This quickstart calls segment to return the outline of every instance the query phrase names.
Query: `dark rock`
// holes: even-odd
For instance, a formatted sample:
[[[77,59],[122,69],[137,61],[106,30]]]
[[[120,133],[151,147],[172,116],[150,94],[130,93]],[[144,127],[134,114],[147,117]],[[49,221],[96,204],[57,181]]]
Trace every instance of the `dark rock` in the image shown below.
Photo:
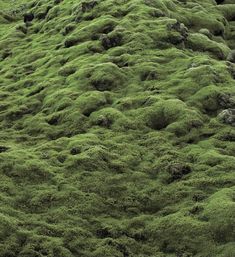
[[[0,144],[0,153],[8,151],[10,148],[5,146],[1,146]]]
[[[113,87],[114,82],[111,79],[105,78],[97,80],[96,80],[92,82],[92,84],[94,87],[96,89],[100,91],[106,91],[106,90],[108,91],[112,89]]]
[[[74,30],[75,29],[75,25],[74,24],[71,24],[67,25],[64,29],[62,33],[64,36],[68,34]]]
[[[142,72],[141,77],[141,81],[145,81],[156,80],[158,77],[157,72],[153,70],[151,71],[146,71]]]
[[[220,136],[219,137],[220,140],[225,141],[235,142],[235,131],[230,131],[228,132],[227,132],[223,134]]]
[[[219,115],[219,117],[218,115],[220,121],[226,124],[228,124],[234,126],[235,126],[235,109],[225,109],[227,110],[223,110]]]
[[[228,70],[231,75],[232,78],[235,79],[235,65],[233,63],[229,62],[227,62],[227,64]]]
[[[207,196],[203,193],[195,193],[192,198],[195,202],[198,202],[203,201],[206,197]]]
[[[180,163],[173,163],[168,166],[168,171],[170,175],[170,177],[169,182],[173,182],[173,181],[181,179],[182,177],[190,173],[191,171],[191,167],[189,165]]]
[[[222,94],[222,93],[218,95],[217,98],[218,104],[222,107],[227,108],[231,108],[235,107],[235,98],[230,95],[231,94]]]
[[[111,33],[108,35],[105,34],[100,36],[100,40],[103,47],[107,50],[107,49],[121,45],[122,39],[122,34],[120,33]]]
[[[28,13],[24,14],[24,22],[26,23],[31,22],[34,18],[34,14],[32,13]]]
[[[64,47],[67,48],[69,48],[78,44],[79,43],[79,39],[78,39],[74,37],[69,37],[71,38],[66,39],[64,43]]]
[[[58,4],[64,1],[62,0],[54,0],[54,4]]]
[[[167,38],[165,39],[166,41],[167,42],[171,44],[176,45],[183,47],[185,47],[185,42],[188,37],[188,30],[186,26],[184,24],[177,21],[176,23],[172,24],[168,24],[167,27],[169,31]],[[163,45],[160,47],[164,47],[164,42]]]
[[[10,49],[6,49],[1,55],[1,57],[3,60],[7,58],[12,55],[12,53]]]
[[[101,228],[97,230],[96,233],[97,237],[102,238],[104,238],[111,237],[111,233],[110,233],[108,228]]]
[[[57,158],[57,159],[60,163],[64,163],[67,157],[68,156],[63,155],[59,155]]]
[[[227,61],[234,63],[235,63],[235,50],[234,50],[230,52],[227,58]]]
[[[216,30],[213,32],[214,36],[220,36],[220,37],[224,38],[224,36],[225,32],[223,28],[221,30],[221,28],[217,30]]]
[[[98,3],[98,2],[93,0],[93,1],[86,2],[82,2],[82,12],[86,12],[92,10]]]
[[[98,125],[102,127],[110,128],[113,122],[110,118],[103,115],[99,116],[99,117],[96,122],[96,125]]]
[[[216,0],[217,5],[218,4],[222,4],[225,0]]]
[[[81,153],[80,148],[76,147],[73,147],[70,152],[72,155],[76,155],[80,153]]]
[[[99,33],[107,34],[113,31],[114,31],[115,25],[113,22],[112,22],[105,24],[106,25],[100,27],[97,31]]]
[[[168,29],[177,31],[178,32],[184,37],[182,38],[187,38],[188,34],[188,29],[184,24],[177,21],[177,22],[168,26]]]
[[[55,125],[53,126],[58,125],[59,121],[58,117],[56,116],[54,116],[48,120],[48,124],[51,125]]]

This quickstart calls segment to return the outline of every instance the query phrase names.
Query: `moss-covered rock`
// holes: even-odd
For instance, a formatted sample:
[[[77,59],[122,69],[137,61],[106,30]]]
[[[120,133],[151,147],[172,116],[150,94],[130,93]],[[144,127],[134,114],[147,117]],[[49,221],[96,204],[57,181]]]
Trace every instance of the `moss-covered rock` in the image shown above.
[[[235,164],[234,157],[235,147],[234,116],[235,102],[234,80],[235,76],[234,55],[235,30],[234,15],[234,1],[191,0],[91,0],[71,1],[55,0],[9,1],[1,0],[0,5],[0,198],[0,256],[9,257],[55,256],[62,257],[114,257],[148,256],[155,257],[234,257],[234,204]]]

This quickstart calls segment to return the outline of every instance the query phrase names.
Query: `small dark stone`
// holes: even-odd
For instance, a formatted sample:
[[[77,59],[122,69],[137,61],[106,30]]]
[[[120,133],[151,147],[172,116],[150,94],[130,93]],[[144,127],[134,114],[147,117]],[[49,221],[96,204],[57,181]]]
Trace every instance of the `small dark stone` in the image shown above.
[[[122,40],[122,36],[121,33],[112,33],[114,34],[105,35],[107,34],[101,35],[100,39],[101,43],[104,48],[104,49],[108,50],[107,49],[121,45]]]
[[[80,150],[78,147],[73,147],[70,152],[72,155],[76,155],[82,152]]]
[[[231,132],[228,132],[224,134],[219,137],[220,140],[225,141],[235,142],[235,132],[233,131],[229,131]]]
[[[201,206],[195,205],[197,206],[191,207],[193,208],[189,210],[190,214],[195,215],[200,213],[203,209]]]
[[[88,2],[82,2],[82,12],[86,12],[91,10],[99,3],[96,1],[90,1]]]
[[[235,63],[235,50],[234,50],[230,52],[227,58],[227,61],[234,63]]]
[[[59,121],[58,118],[59,117],[53,116],[48,122],[49,125],[57,125]]]
[[[158,77],[157,72],[153,70],[154,71],[144,71],[141,75],[141,81],[145,81],[156,80]]]
[[[112,120],[107,117],[106,117],[102,115],[98,118],[98,119],[96,123],[96,125],[98,125],[102,127],[110,128],[113,122]]]
[[[11,56],[12,54],[11,50],[7,49],[2,53],[2,56],[1,56],[3,60]]]
[[[69,48],[78,44],[79,43],[79,39],[75,38],[69,38],[65,40],[64,45],[65,48]]]
[[[54,0],[54,4],[58,4],[64,1],[62,0]]]
[[[168,182],[172,182],[180,179],[184,176],[188,174],[192,171],[190,166],[186,164],[178,163],[172,163],[174,164],[170,164],[168,168],[168,171],[170,175],[170,181]]]
[[[225,0],[216,0],[217,5],[218,4],[222,4]]]
[[[65,27],[63,32],[62,33],[64,36],[68,34],[74,30],[75,29],[75,25],[74,24],[70,24]]]
[[[64,163],[67,157],[65,155],[61,155],[57,157],[57,159],[60,163]]]
[[[217,29],[219,30],[215,30],[213,34],[215,35],[213,36],[222,36],[220,37],[224,38],[224,33],[225,33],[224,29]]]
[[[111,237],[111,235],[108,229],[109,228],[101,228],[96,231],[96,235],[100,238],[104,238]]]
[[[184,24],[177,21],[177,22],[168,26],[168,27],[170,30],[174,30],[180,33],[183,38],[186,39],[188,36],[188,29]]]
[[[220,113],[218,117],[219,117],[220,121],[226,124],[228,124],[234,126],[235,126],[235,109],[227,109],[225,110],[224,110]]]
[[[5,146],[1,146],[0,144],[0,153],[8,151],[10,148]]]
[[[222,107],[227,108],[231,108],[235,107],[235,98],[230,95],[231,94],[222,94],[222,93],[218,95],[217,98],[218,104]]]
[[[205,199],[207,197],[202,193],[198,193],[194,194],[192,198],[195,202],[199,202]]]
[[[96,80],[92,82],[92,84],[96,90],[101,91],[110,91],[113,87],[114,82],[111,80],[107,78],[103,78],[103,79]]]
[[[24,21],[25,23],[30,22],[34,19],[34,14],[32,13],[28,13],[24,14]]]

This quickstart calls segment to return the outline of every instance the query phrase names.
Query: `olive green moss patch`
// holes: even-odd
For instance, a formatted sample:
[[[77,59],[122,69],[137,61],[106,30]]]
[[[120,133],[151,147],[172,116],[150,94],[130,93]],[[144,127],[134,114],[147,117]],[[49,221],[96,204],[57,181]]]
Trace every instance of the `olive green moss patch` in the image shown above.
[[[233,0],[102,0],[14,0],[0,0],[0,235],[0,257],[7,257],[213,257],[235,257],[235,129],[235,4]]]

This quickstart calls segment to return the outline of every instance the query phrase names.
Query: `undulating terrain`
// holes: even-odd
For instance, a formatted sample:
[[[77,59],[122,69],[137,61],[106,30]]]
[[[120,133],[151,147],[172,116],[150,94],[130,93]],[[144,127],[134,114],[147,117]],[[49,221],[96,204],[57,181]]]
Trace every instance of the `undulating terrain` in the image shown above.
[[[0,257],[211,257],[235,257],[235,0],[112,0],[0,0]]]

